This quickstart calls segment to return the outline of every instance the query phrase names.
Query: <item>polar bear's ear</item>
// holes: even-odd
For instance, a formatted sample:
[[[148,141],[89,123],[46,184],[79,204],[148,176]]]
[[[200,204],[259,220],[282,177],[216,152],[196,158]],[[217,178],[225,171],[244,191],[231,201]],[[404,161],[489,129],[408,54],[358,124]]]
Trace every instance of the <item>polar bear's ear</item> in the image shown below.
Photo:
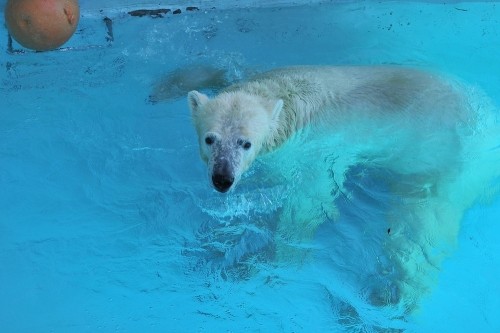
[[[281,99],[279,99],[276,103],[274,107],[272,115],[272,119],[275,121],[277,121],[282,110],[283,106],[283,100]]]
[[[201,106],[206,103],[209,99],[207,96],[195,90],[188,92],[188,103],[192,113],[194,113],[198,112]]]

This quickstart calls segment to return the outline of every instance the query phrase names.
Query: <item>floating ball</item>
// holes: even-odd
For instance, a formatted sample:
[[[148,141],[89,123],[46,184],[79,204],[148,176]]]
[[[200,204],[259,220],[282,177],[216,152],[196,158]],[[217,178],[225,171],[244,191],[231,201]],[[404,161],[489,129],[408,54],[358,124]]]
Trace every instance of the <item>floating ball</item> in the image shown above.
[[[10,34],[18,43],[27,48],[39,51],[51,50],[59,47],[65,43],[74,33],[78,24],[80,13],[78,4],[78,0],[8,0],[5,9],[5,22]]]

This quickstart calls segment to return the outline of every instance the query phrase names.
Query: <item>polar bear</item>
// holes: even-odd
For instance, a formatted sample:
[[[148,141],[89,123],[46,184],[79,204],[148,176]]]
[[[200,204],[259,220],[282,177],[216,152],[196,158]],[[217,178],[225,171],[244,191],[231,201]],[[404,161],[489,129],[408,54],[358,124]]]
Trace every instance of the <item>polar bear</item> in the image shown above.
[[[396,198],[386,212],[386,235],[383,246],[387,257],[392,263],[391,282],[375,289],[368,297],[376,305],[401,304],[408,310],[416,308],[419,300],[435,281],[440,264],[454,246],[463,212],[473,204],[492,175],[492,161],[498,162],[498,155],[488,158],[488,168],[483,164],[489,145],[477,146],[477,142],[486,142],[482,129],[492,119],[490,107],[472,104],[470,95],[461,84],[430,72],[394,66],[365,67],[301,66],[272,70],[226,88],[212,99],[197,91],[188,92],[188,102],[199,141],[200,157],[207,163],[209,177],[214,190],[224,193],[232,190],[257,158],[286,146],[307,146],[307,141],[321,144],[308,146],[306,179],[284,205],[279,222],[277,248],[281,260],[296,256],[293,246],[313,236],[317,227],[326,220],[335,220],[339,215],[334,203],[340,195],[349,198],[349,189],[344,186],[349,169],[359,166],[375,172]],[[294,180],[294,170],[289,170],[285,162],[275,164],[290,181]],[[305,159],[304,150],[300,149],[296,159]]]

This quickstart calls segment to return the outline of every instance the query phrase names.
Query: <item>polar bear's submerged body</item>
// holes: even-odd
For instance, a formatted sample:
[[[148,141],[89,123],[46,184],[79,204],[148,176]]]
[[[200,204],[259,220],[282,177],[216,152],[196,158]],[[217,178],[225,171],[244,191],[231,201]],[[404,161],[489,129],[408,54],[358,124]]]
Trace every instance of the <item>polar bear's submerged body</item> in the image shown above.
[[[201,158],[208,163],[209,176],[214,188],[221,193],[231,190],[258,156],[284,146],[302,145],[307,148],[308,142],[323,142],[307,153],[300,149],[296,159],[306,159],[306,179],[284,205],[278,226],[277,252],[280,259],[297,255],[292,246],[311,237],[319,224],[328,219],[336,219],[338,212],[334,204],[339,195],[350,197],[344,185],[349,170],[360,165],[369,170],[384,170],[375,173],[393,195],[398,197],[385,212],[387,227],[384,249],[394,268],[393,281],[375,291],[369,297],[375,304],[400,303],[411,309],[433,282],[442,259],[454,245],[463,213],[478,198],[484,186],[494,174],[494,165],[498,160],[498,150],[495,157],[485,157],[490,143],[482,129],[492,117],[486,110],[478,112],[480,106],[471,104],[467,91],[460,85],[426,72],[396,67],[295,67],[270,71],[247,81],[230,86],[213,99],[195,91],[189,93],[188,98],[199,140]],[[289,164],[275,165],[288,180],[293,182],[295,172]]]

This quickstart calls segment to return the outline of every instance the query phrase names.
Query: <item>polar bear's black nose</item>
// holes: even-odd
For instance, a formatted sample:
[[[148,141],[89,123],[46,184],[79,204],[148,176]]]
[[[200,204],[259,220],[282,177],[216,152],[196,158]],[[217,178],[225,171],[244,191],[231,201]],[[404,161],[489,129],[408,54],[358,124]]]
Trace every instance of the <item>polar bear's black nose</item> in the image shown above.
[[[216,190],[223,193],[227,192],[230,188],[234,182],[234,177],[230,175],[222,174],[213,174],[212,177],[212,182]]]

